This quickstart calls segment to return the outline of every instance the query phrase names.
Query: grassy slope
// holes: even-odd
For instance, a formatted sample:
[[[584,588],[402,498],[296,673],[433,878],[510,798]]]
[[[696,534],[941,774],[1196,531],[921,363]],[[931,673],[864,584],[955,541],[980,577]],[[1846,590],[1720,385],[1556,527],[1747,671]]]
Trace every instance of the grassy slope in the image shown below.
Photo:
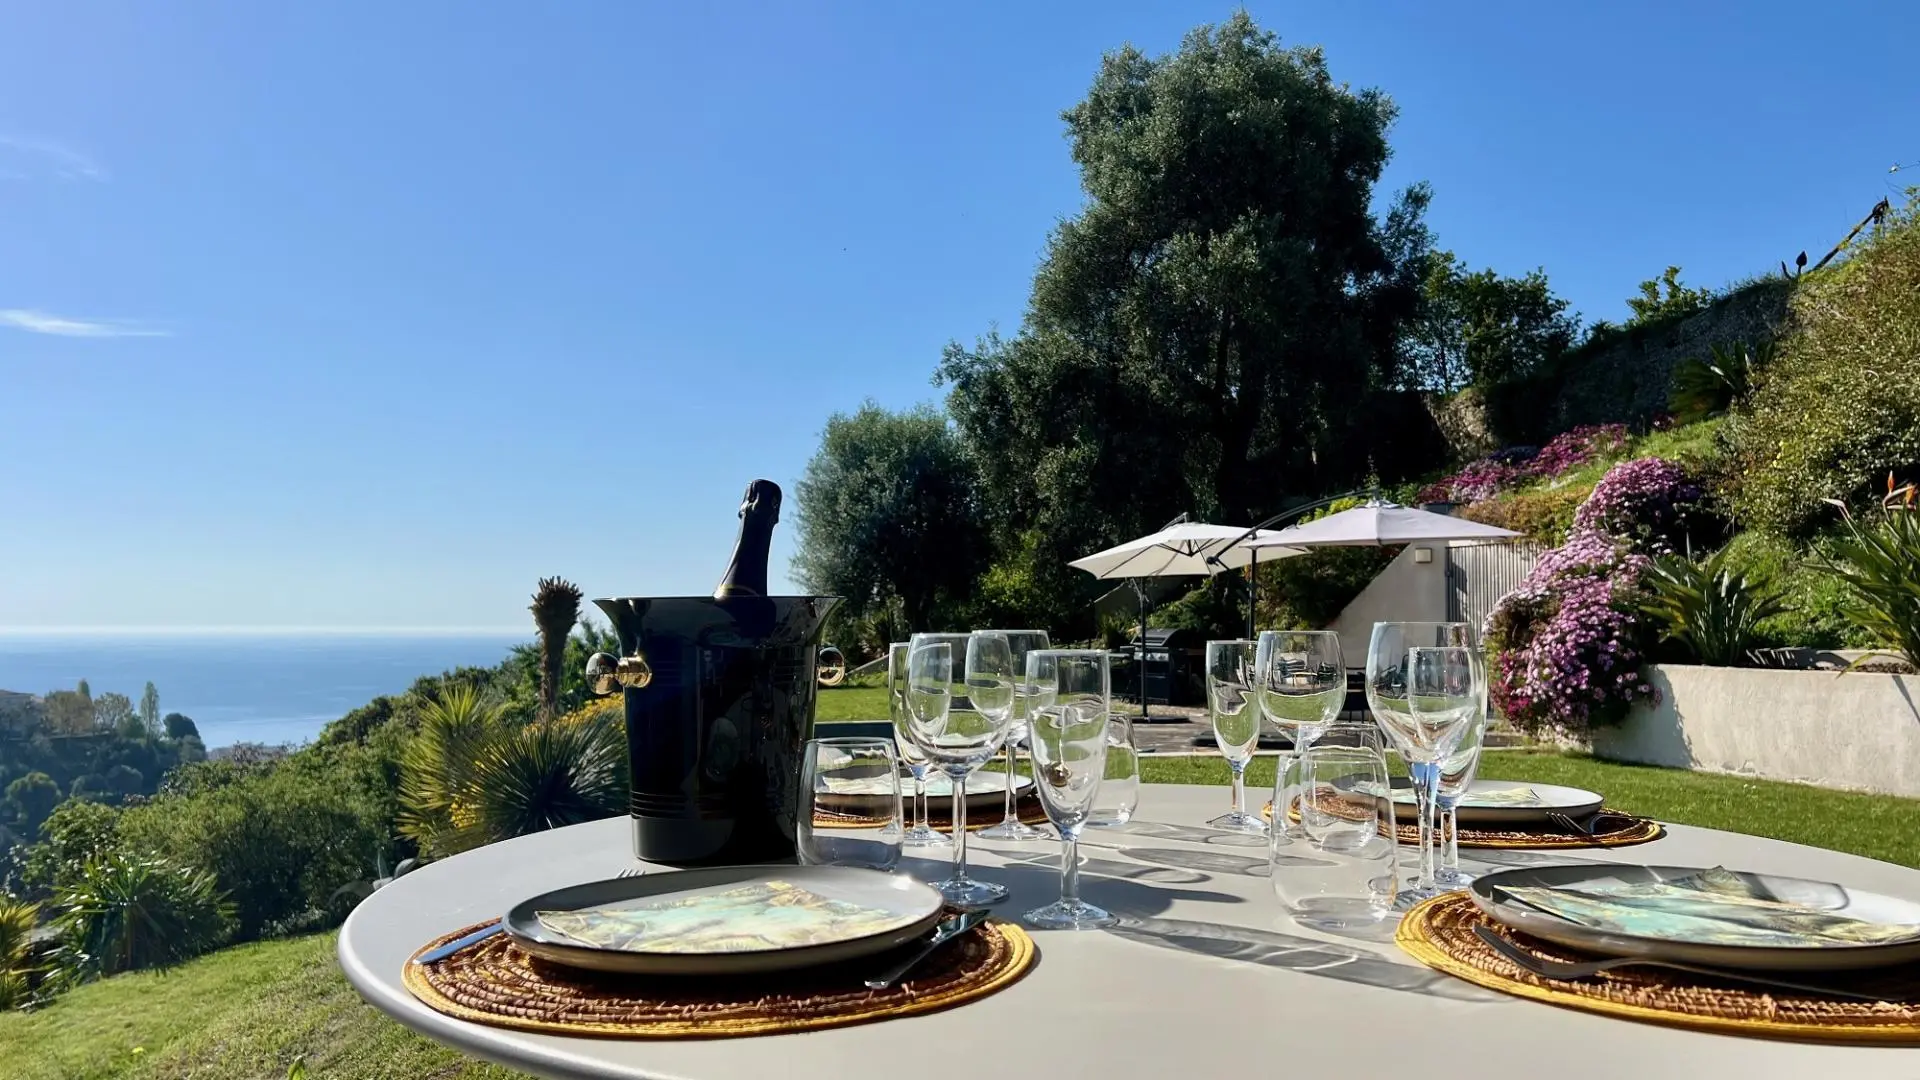
[[[407,1031],[359,1001],[334,965],[332,933],[226,949],[166,973],[123,976],[82,987],[38,1013],[0,1015],[0,1072],[15,1080],[93,1080],[111,1077],[279,1080],[297,1057],[305,1059],[310,1077],[361,1080],[499,1080],[520,1074],[471,1062]],[[1920,867],[1920,801],[1845,793],[1804,786],[1605,763],[1580,755],[1535,751],[1490,752],[1482,776],[1567,784],[1604,791],[1613,805],[1666,820],[1746,832],[1828,847]],[[1226,767],[1219,758],[1143,760],[1146,780],[1165,783],[1226,783]],[[1272,785],[1273,761],[1261,758],[1249,772],[1255,791]],[[872,718],[853,691],[833,691],[822,698],[844,693],[853,718]]]

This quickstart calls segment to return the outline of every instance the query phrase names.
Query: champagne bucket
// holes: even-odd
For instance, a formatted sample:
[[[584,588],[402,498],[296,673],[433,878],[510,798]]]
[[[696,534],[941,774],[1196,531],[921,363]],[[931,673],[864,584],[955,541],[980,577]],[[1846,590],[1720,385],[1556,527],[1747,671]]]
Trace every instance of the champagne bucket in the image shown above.
[[[776,862],[793,859],[800,762],[814,723],[818,645],[825,620],[839,597],[606,598],[594,602],[612,620],[621,655],[595,654],[586,671],[595,693],[622,691],[630,767],[634,852],[645,861],[682,866]]]

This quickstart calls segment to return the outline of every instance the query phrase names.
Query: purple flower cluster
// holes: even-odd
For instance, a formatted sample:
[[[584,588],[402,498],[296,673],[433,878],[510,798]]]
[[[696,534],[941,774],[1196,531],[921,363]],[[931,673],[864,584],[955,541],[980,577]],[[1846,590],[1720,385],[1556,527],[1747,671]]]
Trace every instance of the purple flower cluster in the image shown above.
[[[1587,500],[1575,512],[1572,535],[1587,533],[1623,539],[1644,554],[1668,554],[1683,547],[1690,521],[1698,517],[1704,492],[1678,465],[1655,456],[1626,462],[1612,468],[1598,483]]]
[[[1502,449],[1421,490],[1415,498],[1420,502],[1472,503],[1487,499],[1532,480],[1556,478],[1599,457],[1623,452],[1628,442],[1627,428],[1621,424],[1580,426],[1558,436],[1542,448],[1519,446]]]
[[[1653,695],[1639,671],[1645,657],[1635,620],[1634,598],[1653,555],[1662,552],[1702,494],[1677,466],[1655,457],[1615,465],[1578,510],[1567,544],[1546,553],[1519,587],[1499,601],[1486,626],[1486,639],[1499,652],[1490,693],[1495,704],[1514,722],[1526,728],[1554,727],[1574,731],[1619,720],[1634,702]]]

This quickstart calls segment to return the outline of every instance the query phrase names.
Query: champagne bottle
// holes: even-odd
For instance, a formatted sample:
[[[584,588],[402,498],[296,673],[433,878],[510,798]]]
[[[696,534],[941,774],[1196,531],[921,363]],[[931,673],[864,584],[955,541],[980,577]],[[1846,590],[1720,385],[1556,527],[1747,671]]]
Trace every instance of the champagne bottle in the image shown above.
[[[768,564],[772,530],[778,520],[782,494],[778,485],[766,479],[756,479],[748,485],[739,511],[740,527],[731,559],[713,595],[716,600],[732,597],[765,597],[768,591]]]

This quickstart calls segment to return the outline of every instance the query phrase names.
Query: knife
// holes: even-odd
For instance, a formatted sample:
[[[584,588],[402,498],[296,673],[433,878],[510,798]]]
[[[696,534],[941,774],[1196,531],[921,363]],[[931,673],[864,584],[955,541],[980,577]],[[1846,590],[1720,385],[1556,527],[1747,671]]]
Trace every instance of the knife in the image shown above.
[[[424,965],[442,961],[467,948],[490,938],[504,931],[504,923],[496,919],[493,923],[421,955],[416,962]]]
[[[908,971],[925,959],[940,945],[974,928],[988,918],[987,911],[970,911],[941,923],[930,938],[926,939],[925,944],[892,969],[877,977],[865,980],[865,986],[873,991],[887,989],[904,977]]]

